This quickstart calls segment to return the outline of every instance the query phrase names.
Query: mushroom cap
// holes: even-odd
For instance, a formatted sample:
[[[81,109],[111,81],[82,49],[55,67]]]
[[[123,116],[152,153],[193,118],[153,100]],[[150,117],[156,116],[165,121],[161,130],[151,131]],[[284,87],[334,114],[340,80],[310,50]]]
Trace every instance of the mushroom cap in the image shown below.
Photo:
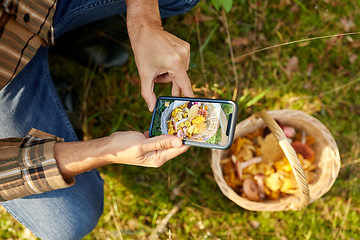
[[[284,154],[280,146],[278,141],[274,135],[275,134],[269,133],[265,138],[263,143],[260,148],[261,154],[264,160],[265,161],[270,163],[278,160],[282,158]]]
[[[294,149],[296,153],[298,153],[302,155],[304,159],[311,160],[309,161],[313,162],[315,158],[315,154],[311,147],[307,145],[300,142],[295,142],[291,144]]]
[[[257,185],[253,179],[251,178],[246,178],[243,182],[243,189],[244,193],[249,200],[254,201],[259,201],[260,198],[259,193],[257,186]]]

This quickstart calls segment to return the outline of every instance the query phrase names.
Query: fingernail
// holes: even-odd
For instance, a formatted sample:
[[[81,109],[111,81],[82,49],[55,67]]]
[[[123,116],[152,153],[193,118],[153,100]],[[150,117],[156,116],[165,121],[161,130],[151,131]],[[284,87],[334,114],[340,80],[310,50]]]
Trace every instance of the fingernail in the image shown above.
[[[174,148],[178,148],[182,146],[182,141],[179,139],[173,139],[171,142],[171,146]]]
[[[150,112],[153,112],[153,108],[151,108],[149,104],[147,105]]]

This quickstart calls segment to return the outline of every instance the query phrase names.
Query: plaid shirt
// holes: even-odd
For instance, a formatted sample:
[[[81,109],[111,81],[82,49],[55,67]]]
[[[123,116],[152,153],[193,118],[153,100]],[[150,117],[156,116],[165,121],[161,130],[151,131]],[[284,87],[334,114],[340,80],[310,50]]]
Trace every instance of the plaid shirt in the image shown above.
[[[37,194],[45,192],[68,187],[75,183],[74,177],[65,181],[59,171],[57,163],[54,157],[54,146],[56,142],[64,140],[49,134],[32,128],[25,138],[16,138],[0,139],[0,201],[4,201],[27,196],[31,194]]]
[[[16,138],[0,139],[0,201],[4,201],[27,196],[31,194],[37,194],[71,186],[74,182],[74,178],[65,181],[59,171],[57,163],[54,157],[54,146],[56,142],[62,140],[54,136],[34,129],[31,129],[26,138]],[[54,35],[52,21],[56,5],[56,0],[0,0],[0,90],[18,74],[21,70],[31,59],[35,54],[41,45],[53,44],[54,40]]]
[[[0,90],[18,74],[21,70],[31,59],[35,54],[38,48],[42,45],[53,44],[54,36],[52,21],[56,5],[56,0],[0,0]]]

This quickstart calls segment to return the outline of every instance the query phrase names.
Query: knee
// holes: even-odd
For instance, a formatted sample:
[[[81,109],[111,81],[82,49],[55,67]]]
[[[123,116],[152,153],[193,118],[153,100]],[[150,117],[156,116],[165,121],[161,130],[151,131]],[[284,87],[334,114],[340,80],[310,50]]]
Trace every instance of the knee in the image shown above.
[[[162,18],[168,18],[175,15],[180,15],[185,13],[192,9],[200,0],[159,0],[159,4],[160,12]]]

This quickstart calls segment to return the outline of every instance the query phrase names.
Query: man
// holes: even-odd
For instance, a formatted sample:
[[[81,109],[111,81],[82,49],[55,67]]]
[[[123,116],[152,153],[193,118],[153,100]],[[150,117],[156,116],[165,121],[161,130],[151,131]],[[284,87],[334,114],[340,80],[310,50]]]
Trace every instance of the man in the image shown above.
[[[153,89],[155,82],[165,83],[172,82],[172,95],[178,96],[182,93],[188,97],[194,97],[190,81],[186,73],[189,65],[190,53],[189,44],[162,29],[160,16],[166,18],[176,14],[181,14],[191,9],[198,1],[152,0],[90,0],[83,2],[79,1],[29,0],[23,2],[7,0],[2,0],[0,11],[0,179],[0,200],[9,213],[41,239],[81,239],[95,227],[103,209],[103,182],[96,168],[107,164],[118,163],[150,167],[157,167],[187,150],[180,139],[174,136],[161,136],[149,139],[148,133],[130,132],[118,132],[103,138],[79,143],[54,88],[47,63],[48,46],[54,37],[58,37],[68,31],[93,21],[127,11],[127,24],[129,36],[141,80],[141,93],[151,112],[154,108],[156,99]]]

